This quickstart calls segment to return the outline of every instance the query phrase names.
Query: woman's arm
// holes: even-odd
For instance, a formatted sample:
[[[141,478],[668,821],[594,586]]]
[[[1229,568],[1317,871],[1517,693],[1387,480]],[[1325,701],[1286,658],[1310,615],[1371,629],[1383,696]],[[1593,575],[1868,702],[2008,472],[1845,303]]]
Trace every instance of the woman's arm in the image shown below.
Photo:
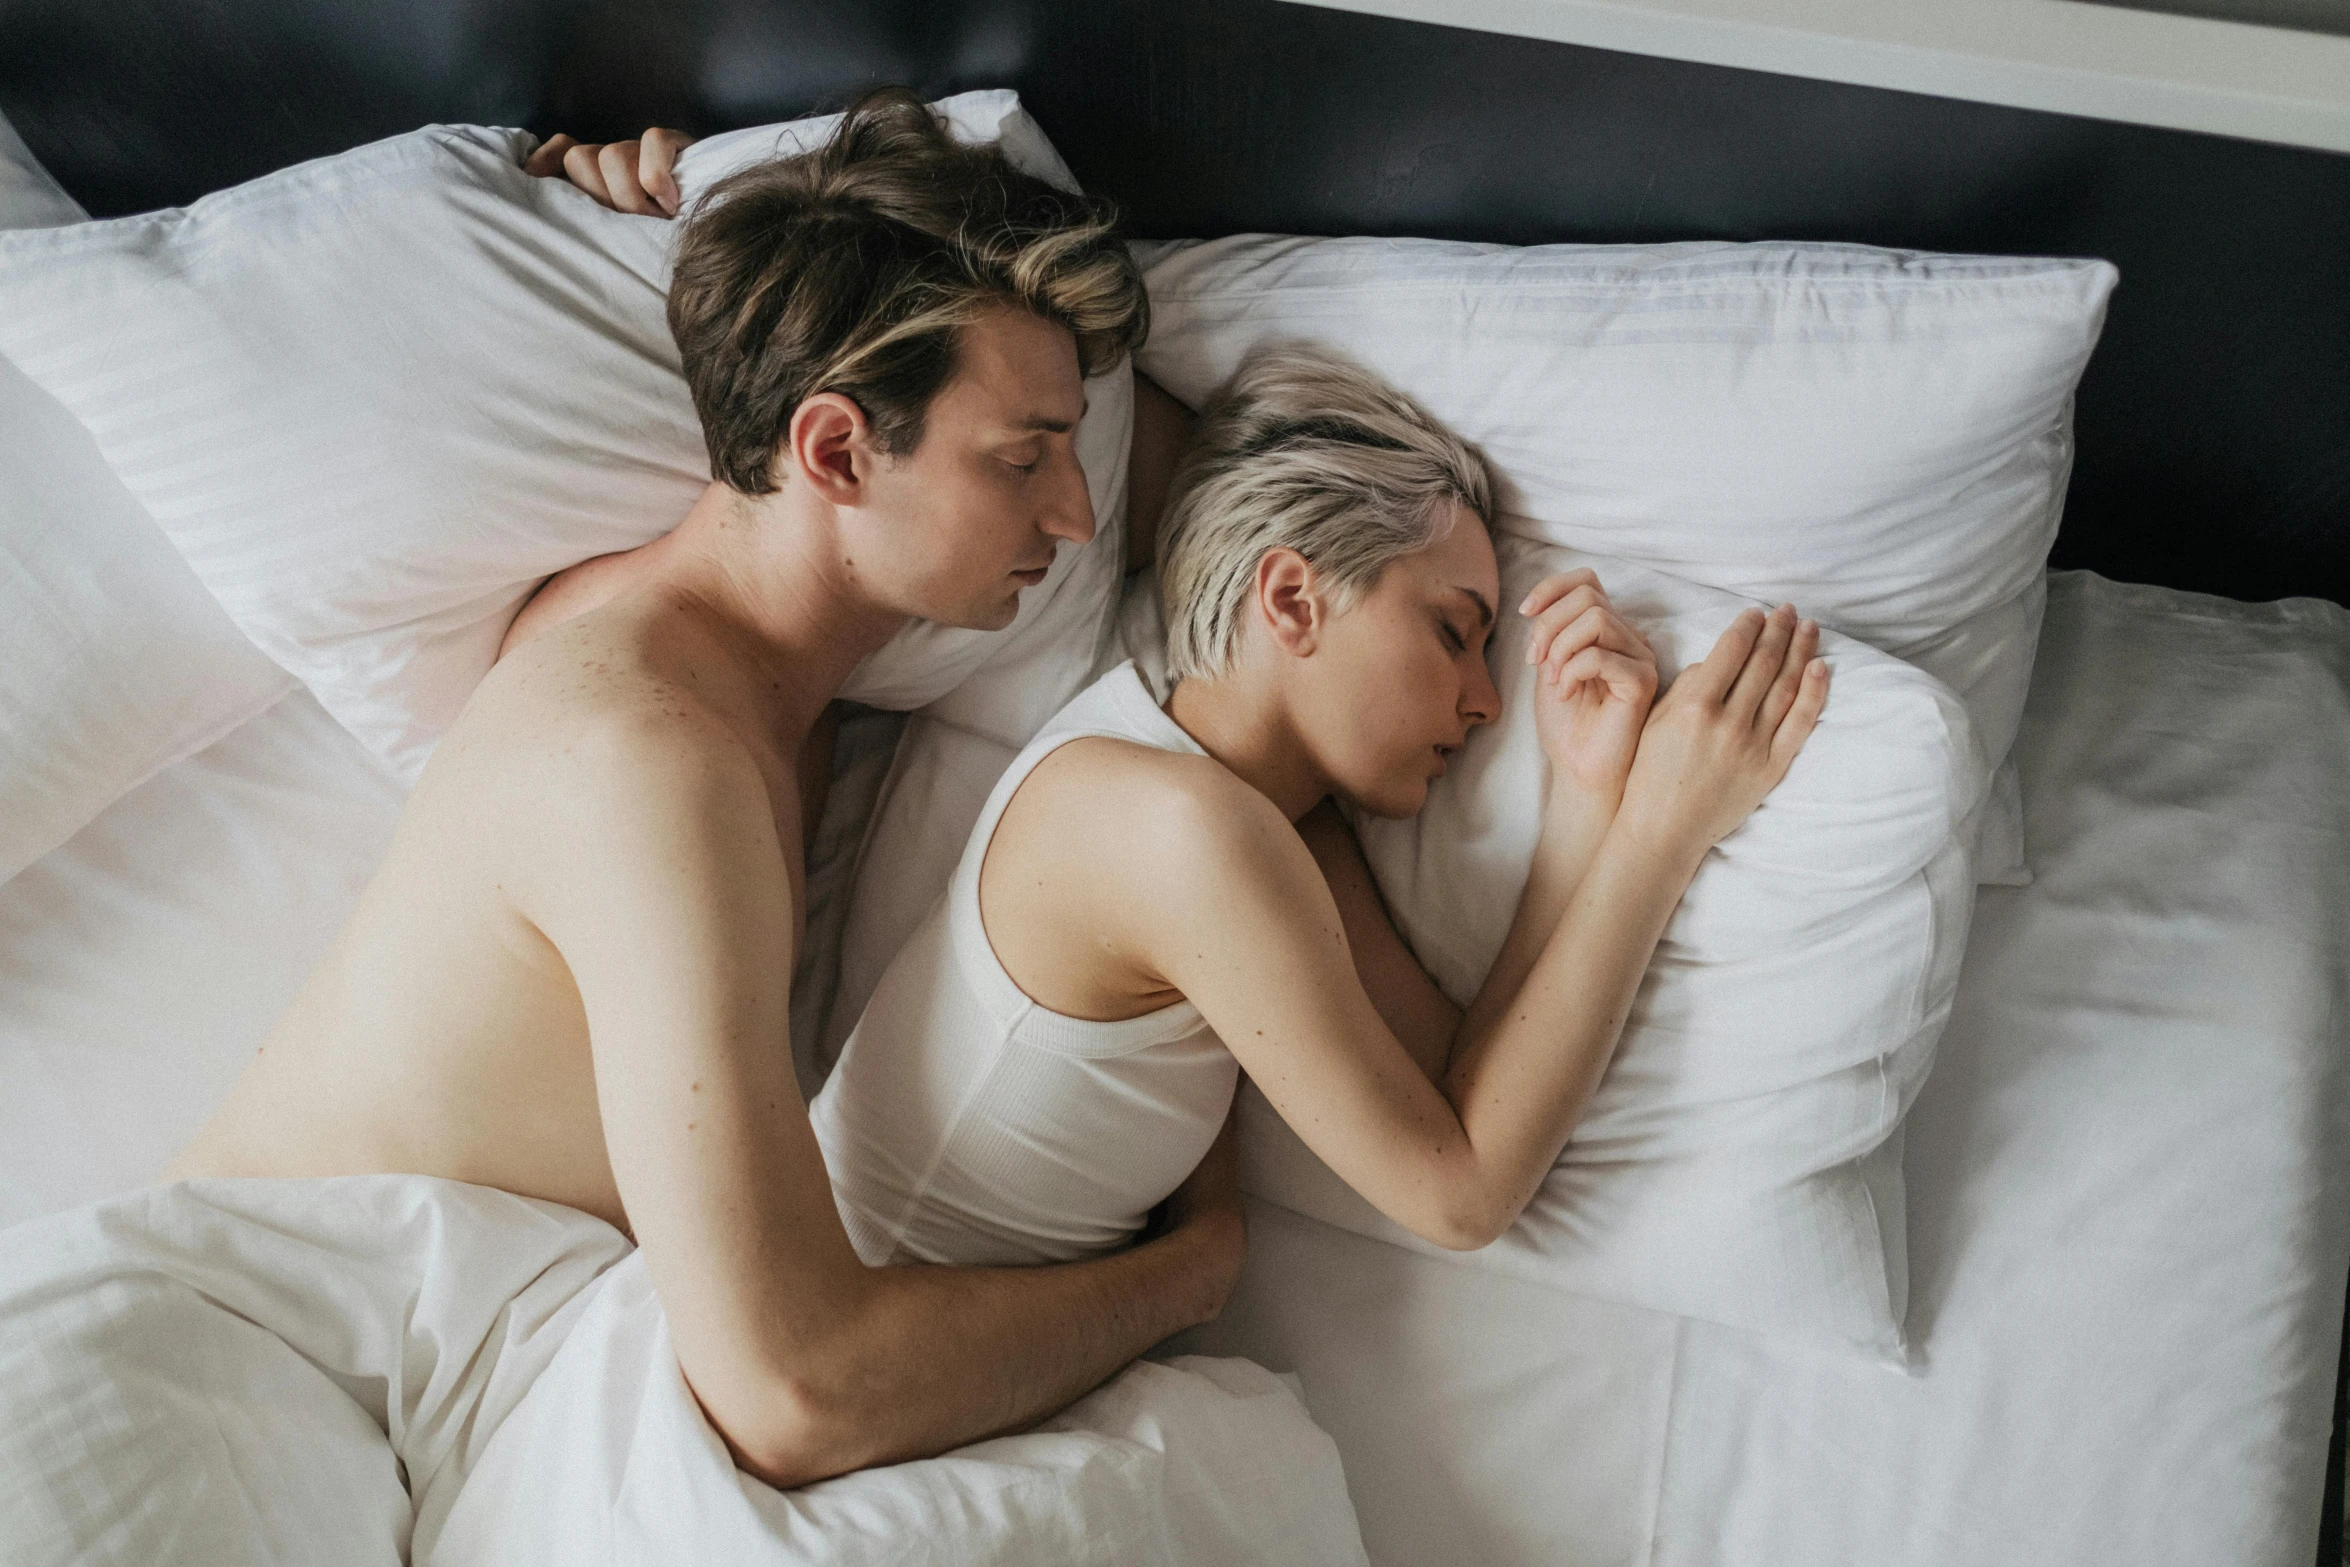
[[[1297,823],[1297,832],[1320,869],[1338,912],[1358,981],[1383,1022],[1432,1083],[1443,1080],[1463,1014],[1434,982],[1396,929],[1353,832],[1334,805],[1326,800]]]
[[[1088,911],[1108,943],[1131,944],[1174,989],[1193,1000],[1278,1111],[1338,1174],[1396,1220],[1436,1243],[1468,1250],[1491,1242],[1516,1216],[1554,1162],[1606,1067],[1659,934],[1701,858],[1776,784],[1809,732],[1825,699],[1825,666],[1812,659],[1817,629],[1797,626],[1791,613],[1740,617],[1704,664],[1685,672],[1645,725],[1623,800],[1586,871],[1569,883],[1570,857],[1555,843],[1575,826],[1554,813],[1504,958],[1461,1026],[1440,1093],[1427,1079],[1357,981],[1345,925],[1314,857],[1270,804],[1210,764],[1188,770],[1194,786],[1155,802],[1161,831],[1139,835],[1126,815],[1120,841],[1129,871],[1115,880],[1122,897]],[[1135,900],[1130,889],[1145,877],[1153,896]]]

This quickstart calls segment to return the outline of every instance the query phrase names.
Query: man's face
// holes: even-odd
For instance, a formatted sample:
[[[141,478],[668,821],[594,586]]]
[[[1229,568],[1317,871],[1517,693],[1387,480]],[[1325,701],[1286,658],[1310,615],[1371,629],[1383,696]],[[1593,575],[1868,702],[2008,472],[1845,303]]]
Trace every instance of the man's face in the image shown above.
[[[961,329],[957,371],[930,403],[915,450],[877,462],[866,481],[867,501],[844,519],[852,561],[870,592],[901,612],[956,626],[996,630],[1013,622],[1022,589],[1042,583],[1061,541],[1082,546],[1096,531],[1086,480],[1074,450],[1074,432],[1086,405],[1074,339],[1066,328],[1006,305]]]

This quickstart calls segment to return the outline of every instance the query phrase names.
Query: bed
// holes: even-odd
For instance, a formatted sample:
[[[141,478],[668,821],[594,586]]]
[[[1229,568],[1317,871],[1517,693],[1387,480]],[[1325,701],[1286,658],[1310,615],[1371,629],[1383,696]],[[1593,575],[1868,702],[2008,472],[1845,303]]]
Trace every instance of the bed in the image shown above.
[[[475,39],[456,58],[534,62],[504,117],[489,68],[419,62],[254,137],[175,142],[198,108],[177,86],[131,95],[107,79],[121,52],[161,72],[159,31],[109,37],[58,8],[0,6],[0,44],[30,40],[76,68],[0,78],[0,106],[93,209],[135,210],[436,115],[608,132],[698,115],[706,129],[814,100],[863,74],[1017,80],[1084,178],[1123,197],[1146,232],[1432,232],[1512,240],[1807,232],[1877,242],[2114,255],[2129,280],[2082,399],[2081,453],[2018,748],[2031,884],[1980,890],[1957,1006],[1906,1132],[1913,1364],[1907,1372],[1445,1263],[1257,1202],[1248,1275],[1222,1320],[1168,1349],[1247,1356],[1299,1378],[1309,1410],[1336,1440],[1373,1561],[1489,1563],[2064,1562],[2301,1563],[2339,1526],[2339,1450],[2329,1465],[2350,1247],[2344,1056],[2350,985],[2350,543],[2339,525],[2350,299],[2333,230],[2350,204],[2343,158],[1559,49],[1530,56],[1493,39],[1269,6],[1216,5],[1179,27],[1147,8],[1035,9],[991,35],[972,18],[932,39],[818,8],[764,12],[782,32],[728,46],[766,70],[679,78],[677,42],[623,74],[605,62],[644,37],[622,10],[593,13],[582,43]],[[255,687],[266,709],[161,771],[0,890],[0,1225],[136,1187],[196,1125],[332,934],[391,831],[402,786],[304,691]],[[1348,151],[1349,104],[1382,94],[1394,123],[1529,117],[1595,85],[1673,87],[1667,106],[1633,109],[1727,185],[1706,104],[1784,126],[1854,115],[1883,135],[1936,127],[1941,204],[1848,197],[1855,153],[1828,152],[1804,195],[1760,211],[1666,172],[1664,217],[1645,216],[1604,157],[1563,184],[1525,166],[1465,174],[1446,195],[1395,173],[1394,150]],[[877,719],[851,736],[811,885],[812,914],[841,894],[898,729]],[[1324,172],[1207,183],[1194,164],[1247,131]],[[1989,201],[1969,220],[1957,187],[2009,188],[2056,159],[2073,183],[2034,217]],[[1273,45],[1320,60],[1332,105],[1268,83]],[[193,54],[282,33],[259,11],[210,23]],[[2228,218],[2306,212],[2266,240],[2212,248]],[[823,28],[855,64],[820,73],[783,24]],[[2199,197],[2211,228],[2165,239],[2155,220]],[[1153,68],[1203,101],[1171,104],[1136,85]],[[363,80],[370,44],[317,44]],[[1571,222],[1540,201],[1589,199]],[[1183,133],[1145,147],[1136,126]]]

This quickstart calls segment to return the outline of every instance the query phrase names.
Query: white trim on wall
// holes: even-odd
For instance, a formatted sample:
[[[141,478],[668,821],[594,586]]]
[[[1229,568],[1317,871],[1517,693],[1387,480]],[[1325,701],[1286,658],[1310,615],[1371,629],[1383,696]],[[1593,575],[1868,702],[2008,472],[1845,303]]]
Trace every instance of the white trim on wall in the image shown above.
[[[1644,54],[2028,108],[2350,152],[2350,37],[2144,11],[2077,0],[1296,0],[1341,9]]]

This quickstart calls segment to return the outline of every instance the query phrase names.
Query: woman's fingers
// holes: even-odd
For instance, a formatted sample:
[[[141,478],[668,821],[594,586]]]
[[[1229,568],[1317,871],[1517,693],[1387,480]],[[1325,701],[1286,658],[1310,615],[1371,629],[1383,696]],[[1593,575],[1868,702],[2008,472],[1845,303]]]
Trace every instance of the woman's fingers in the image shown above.
[[[1606,686],[1608,694],[1622,700],[1641,701],[1654,695],[1656,676],[1653,666],[1605,647],[1589,646],[1567,659],[1559,667],[1556,682],[1561,700],[1572,698],[1585,684],[1598,683]]]
[[[1700,664],[1682,673],[1679,680],[1690,682],[1693,695],[1700,695],[1718,705],[1727,697],[1763,629],[1765,616],[1760,609],[1750,608],[1741,611],[1719,637],[1714,647]]]
[[[1824,709],[1830,681],[1829,665],[1824,658],[1812,657],[1802,667],[1797,696],[1770,739],[1770,754],[1782,777],[1815,727]]]
[[[565,153],[578,144],[574,138],[566,134],[557,134],[540,143],[524,164],[526,174],[537,177],[553,176],[562,171]]]
[[[1597,574],[1589,568],[1578,569],[1545,577],[1530,591],[1519,607],[1521,614],[1530,618],[1539,614],[1578,587],[1599,588]]]
[[[1632,629],[1604,603],[1578,608],[1578,596],[1571,596],[1542,617],[1529,644],[1527,660],[1534,663],[1555,663],[1590,645],[1603,645],[1630,656],[1654,658]]]
[[[1758,720],[1760,727],[1767,732],[1774,732],[1795,703],[1805,670],[1818,650],[1819,632],[1816,621],[1805,619],[1797,624],[1776,676],[1762,702]]]
[[[1724,700],[1732,715],[1753,722],[1764,698],[1779,673],[1797,624],[1793,606],[1782,604],[1769,612],[1752,648]]]

